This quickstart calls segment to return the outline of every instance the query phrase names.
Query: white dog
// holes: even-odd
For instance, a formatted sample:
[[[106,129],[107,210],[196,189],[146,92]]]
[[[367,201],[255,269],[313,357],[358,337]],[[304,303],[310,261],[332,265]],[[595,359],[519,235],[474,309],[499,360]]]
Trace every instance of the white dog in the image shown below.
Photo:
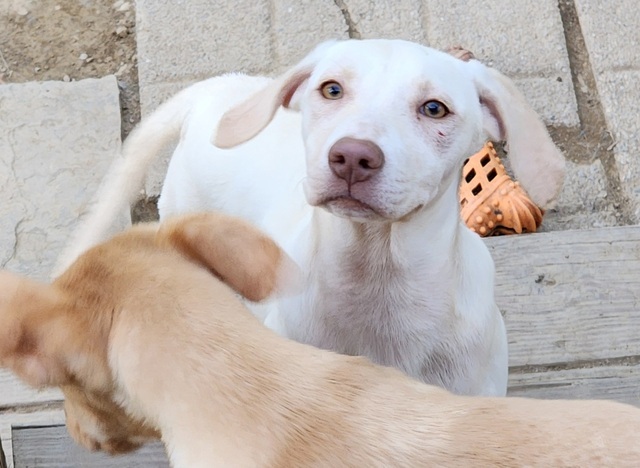
[[[200,82],[176,95],[140,124],[125,144],[123,162],[108,178],[95,209],[58,267],[61,271],[83,251],[103,239],[118,211],[136,196],[147,169],[164,146],[180,138],[172,158],[159,203],[160,217],[213,208],[248,219],[271,236],[304,270],[302,294],[251,308],[268,326],[289,338],[342,353],[367,356],[377,363],[394,366],[427,383],[437,384],[459,394],[505,395],[507,379],[507,340],[503,321],[494,299],[494,264],[482,240],[460,221],[457,193],[463,161],[480,148],[486,139],[509,141],[512,168],[535,202],[547,207],[558,194],[564,174],[564,160],[541,121],[509,79],[475,60],[467,62],[418,44],[393,40],[353,40],[321,44],[298,64],[277,79],[231,74]]]

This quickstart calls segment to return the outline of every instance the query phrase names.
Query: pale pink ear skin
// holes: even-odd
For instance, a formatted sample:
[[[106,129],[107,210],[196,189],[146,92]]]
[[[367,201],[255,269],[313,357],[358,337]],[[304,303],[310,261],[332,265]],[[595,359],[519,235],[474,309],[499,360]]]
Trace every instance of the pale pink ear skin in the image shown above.
[[[303,70],[298,73],[288,76],[286,75],[277,79],[266,87],[224,114],[218,124],[213,143],[217,147],[223,149],[232,148],[253,138],[265,128],[273,118],[279,107],[289,107],[289,103],[301,84],[309,77],[311,70]]]
[[[298,91],[302,84],[308,79],[320,58],[338,41],[326,41],[315,48],[295,66],[244,101],[230,109],[223,115],[212,135],[212,143],[217,147],[223,149],[232,148],[251,139],[263,130],[273,118],[279,107],[289,108],[293,97],[299,95]]]
[[[485,66],[475,59],[464,64],[472,70],[480,98],[484,119],[484,127],[487,137],[495,141],[506,140],[509,150],[508,156],[514,173],[533,201],[544,209],[552,207],[561,190],[565,175],[565,159],[562,153],[553,142],[544,123],[512,81],[495,70]]]

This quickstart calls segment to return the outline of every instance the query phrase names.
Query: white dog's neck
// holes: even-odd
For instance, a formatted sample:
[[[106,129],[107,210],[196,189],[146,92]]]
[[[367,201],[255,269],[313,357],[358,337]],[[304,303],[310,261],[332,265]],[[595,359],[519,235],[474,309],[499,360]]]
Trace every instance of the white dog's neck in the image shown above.
[[[367,275],[383,269],[388,269],[390,263],[396,272],[410,271],[412,275],[434,271],[442,276],[444,268],[449,270],[457,243],[458,231],[463,228],[458,210],[451,210],[452,205],[457,207],[457,183],[453,182],[443,193],[427,207],[407,216],[407,219],[394,222],[357,222],[331,215],[323,211],[317,217],[322,234],[318,236],[317,242],[325,244],[321,250],[330,252],[343,251],[343,262],[336,265],[343,268],[366,267],[361,273]],[[334,273],[324,270],[327,276]],[[329,268],[337,263],[331,261]],[[330,215],[333,219],[327,220]]]
[[[330,258],[317,271],[327,279],[343,277],[353,283],[349,286],[360,288],[370,286],[382,293],[378,287],[402,288],[403,284],[419,285],[427,291],[432,278],[441,287],[445,279],[453,274],[456,264],[450,260],[455,259],[458,234],[463,227],[457,210],[452,211],[451,206],[457,207],[457,184],[453,183],[429,205],[410,215],[409,219],[393,222],[379,222],[359,223],[324,213],[320,220],[320,233],[316,242],[325,244],[318,251],[331,253]],[[334,217],[328,222],[322,222],[326,216]],[[335,262],[336,252],[339,252],[340,262]]]
[[[332,349],[345,354],[364,354],[380,364],[396,366],[418,379],[433,374],[433,367],[448,364],[427,362],[429,353],[446,355],[445,347],[452,343],[425,342],[429,336],[447,336],[452,339],[450,330],[443,330],[457,314],[456,296],[461,275],[459,238],[465,228],[460,221],[459,212],[450,208],[458,206],[457,195],[457,184],[455,179],[441,195],[428,206],[413,214],[410,221],[389,223],[358,223],[318,210],[315,215],[318,235],[313,242],[325,244],[314,250],[326,256],[319,255],[313,260],[318,263],[311,270],[317,275],[311,278],[312,287],[316,289],[310,314],[297,336],[295,330],[287,330],[292,338]],[[442,385],[444,381],[433,381]]]

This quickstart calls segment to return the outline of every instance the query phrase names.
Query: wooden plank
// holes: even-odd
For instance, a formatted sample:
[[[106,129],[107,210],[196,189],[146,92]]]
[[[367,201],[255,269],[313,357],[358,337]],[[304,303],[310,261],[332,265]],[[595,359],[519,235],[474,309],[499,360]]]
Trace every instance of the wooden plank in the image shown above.
[[[13,374],[6,370],[0,368],[0,410],[13,407],[27,405],[37,403],[46,403],[56,401],[61,401],[63,398],[62,393],[57,389],[46,389],[39,391],[33,389],[27,386],[17,379]]]
[[[510,373],[508,395],[550,399],[600,399],[613,400],[634,405],[640,407],[640,364],[620,365],[554,370],[547,370],[539,372],[515,373]]]
[[[12,412],[0,413],[0,442],[4,449],[8,468],[13,468],[12,432],[14,427],[33,426],[63,425],[65,420],[64,412],[58,403],[58,407],[53,409],[40,410],[28,413],[20,413]]]
[[[0,442],[0,468],[8,468],[4,452],[3,450],[1,440]]]
[[[37,467],[42,468],[109,468],[124,467],[133,468],[170,467],[162,442],[157,442],[145,445],[135,452],[123,455],[111,456],[103,452],[90,452],[76,444],[68,434],[65,426],[50,426],[48,427],[36,427],[14,428],[13,433],[13,453],[15,468]]]
[[[496,264],[496,291],[498,304],[505,316],[509,338],[510,366],[543,365],[640,355],[640,226],[543,233],[485,239]]]

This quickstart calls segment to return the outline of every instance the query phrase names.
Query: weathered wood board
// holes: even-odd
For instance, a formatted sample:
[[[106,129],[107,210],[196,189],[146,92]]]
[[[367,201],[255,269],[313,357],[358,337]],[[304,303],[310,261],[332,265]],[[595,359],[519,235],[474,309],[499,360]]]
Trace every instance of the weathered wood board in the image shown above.
[[[145,445],[135,452],[129,454],[114,456],[110,456],[102,452],[90,452],[74,443],[68,434],[65,426],[51,426],[47,427],[30,427],[13,429],[13,455],[16,468],[36,467],[41,468],[113,468],[117,467],[138,468],[155,468],[170,467],[162,444],[158,442]]]
[[[25,385],[10,372],[0,368],[0,411],[7,408],[13,408],[25,405],[31,405],[35,403],[45,403],[59,401],[63,399],[62,393],[56,389],[44,389],[40,391],[35,390]]]
[[[0,445],[0,468],[7,468],[7,464],[4,452],[2,446],[1,442]]]
[[[504,314],[509,336],[510,366],[553,365],[585,361],[613,359],[640,355],[640,227],[631,226],[578,231],[567,231],[486,239],[496,265],[496,290],[498,304]]]
[[[157,442],[145,446],[133,453],[114,457],[98,452],[90,452],[79,446],[71,439],[64,425],[64,412],[60,409],[51,409],[29,413],[0,414],[0,440],[6,455],[7,468],[27,468],[80,467],[84,468],[123,467],[168,467],[169,463],[162,444]]]
[[[594,367],[586,367],[556,370],[546,370],[538,372],[511,373],[509,377],[509,386],[508,395],[548,399],[600,399],[613,400],[630,404],[640,407],[640,363],[631,365],[609,365]]]
[[[35,427],[58,426],[64,424],[64,413],[60,403],[48,409],[42,409],[31,412],[4,412],[0,413],[0,442],[6,457],[7,468],[13,468],[13,429],[23,427]]]

